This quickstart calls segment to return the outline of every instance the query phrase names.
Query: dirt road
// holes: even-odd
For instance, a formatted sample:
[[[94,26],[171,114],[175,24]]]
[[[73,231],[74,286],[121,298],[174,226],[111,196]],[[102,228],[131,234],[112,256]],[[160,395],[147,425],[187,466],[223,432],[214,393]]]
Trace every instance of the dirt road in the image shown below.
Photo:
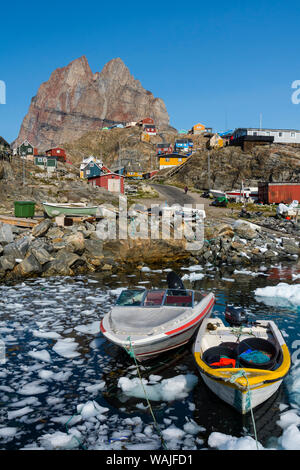
[[[231,210],[226,208],[216,207],[210,205],[212,201],[206,198],[202,198],[198,193],[188,191],[186,195],[183,189],[168,185],[156,184],[150,184],[159,194],[159,198],[151,200],[147,200],[143,201],[149,208],[151,204],[161,204],[165,202],[169,205],[176,204],[176,203],[181,205],[188,204],[193,204],[195,208],[195,204],[200,204],[204,206],[204,209],[208,217],[213,217],[217,218],[230,217],[231,213]]]

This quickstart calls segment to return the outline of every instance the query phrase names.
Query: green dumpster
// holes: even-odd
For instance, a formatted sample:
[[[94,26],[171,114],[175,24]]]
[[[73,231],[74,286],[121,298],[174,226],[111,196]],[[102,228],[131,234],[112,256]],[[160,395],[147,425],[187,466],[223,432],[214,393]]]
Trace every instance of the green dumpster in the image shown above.
[[[15,217],[23,217],[21,218],[33,217],[35,213],[35,202],[29,201],[14,201]]]

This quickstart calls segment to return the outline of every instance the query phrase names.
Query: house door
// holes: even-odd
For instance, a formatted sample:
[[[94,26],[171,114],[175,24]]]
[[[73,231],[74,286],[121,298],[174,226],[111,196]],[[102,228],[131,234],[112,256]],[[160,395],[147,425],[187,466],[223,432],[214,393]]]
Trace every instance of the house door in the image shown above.
[[[108,191],[115,192],[120,192],[120,179],[109,179],[108,182]]]

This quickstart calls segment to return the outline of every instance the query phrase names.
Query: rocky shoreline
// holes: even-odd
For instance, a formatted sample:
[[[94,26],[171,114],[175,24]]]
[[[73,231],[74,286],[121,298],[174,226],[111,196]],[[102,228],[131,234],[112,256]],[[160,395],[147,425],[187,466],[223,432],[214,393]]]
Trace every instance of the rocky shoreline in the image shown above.
[[[5,224],[0,224],[0,281],[18,280],[35,277],[68,276],[98,272],[113,273],[140,269],[144,266],[159,267],[175,264],[185,265],[194,264],[204,265],[211,264],[218,268],[225,266],[233,270],[239,266],[247,267],[283,261],[297,262],[300,252],[299,241],[284,234],[280,237],[265,232],[260,226],[241,220],[236,221],[231,224],[217,223],[205,229],[205,240],[202,248],[197,251],[186,250],[186,240],[165,240],[135,239],[102,241],[98,238],[96,224],[87,221],[67,227],[58,225],[50,219],[44,219],[32,229],[23,229]]]

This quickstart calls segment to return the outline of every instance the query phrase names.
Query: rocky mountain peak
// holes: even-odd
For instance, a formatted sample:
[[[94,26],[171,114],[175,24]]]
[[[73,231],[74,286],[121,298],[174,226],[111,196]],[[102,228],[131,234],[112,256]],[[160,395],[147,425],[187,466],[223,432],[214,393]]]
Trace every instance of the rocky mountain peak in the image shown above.
[[[142,87],[141,83],[133,77],[121,58],[112,59],[104,66],[102,71],[93,73],[84,55],[65,66],[55,70],[51,75],[48,81],[41,85],[36,96],[32,100],[29,110],[22,123],[18,138],[13,144],[14,148],[26,139],[41,150],[66,143],[78,138],[85,133],[92,130],[97,130],[117,122],[136,121],[147,116],[154,118],[157,125],[164,127],[169,126],[169,117],[164,102]]]

